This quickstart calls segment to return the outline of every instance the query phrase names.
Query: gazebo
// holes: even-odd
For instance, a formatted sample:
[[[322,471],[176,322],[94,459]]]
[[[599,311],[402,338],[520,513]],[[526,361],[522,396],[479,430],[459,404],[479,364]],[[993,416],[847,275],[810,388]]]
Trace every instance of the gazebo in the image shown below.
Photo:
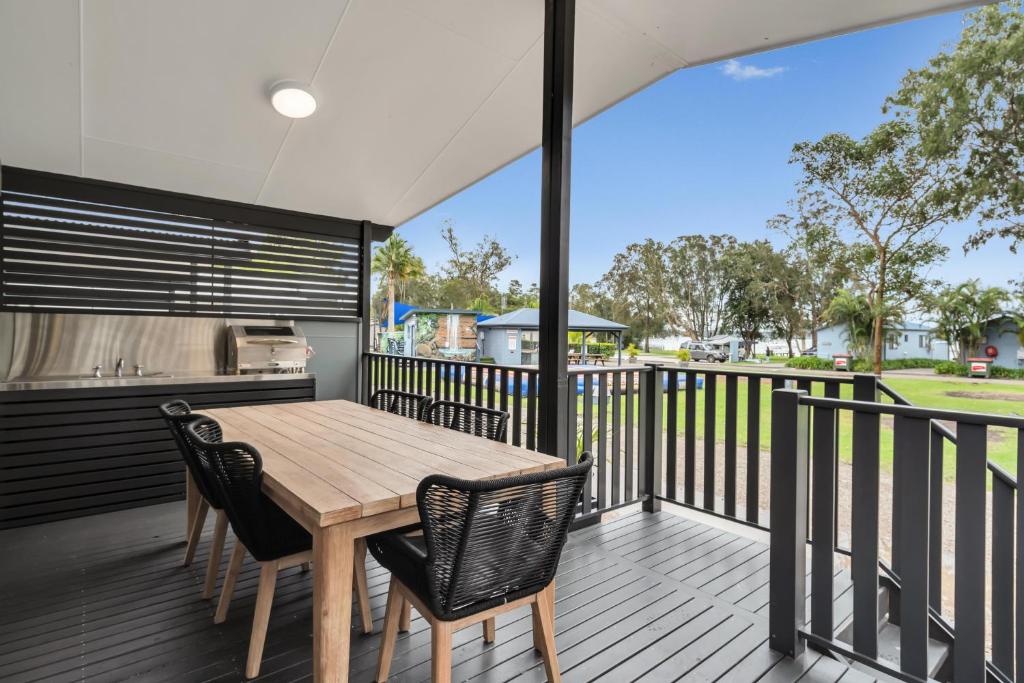
[[[539,310],[535,308],[522,308],[478,323],[478,348],[481,357],[493,357],[498,364],[536,364],[539,351]],[[568,313],[568,332],[582,332],[581,357],[586,358],[587,337],[594,332],[610,333],[615,337],[618,354],[618,360],[621,365],[622,334],[629,326],[571,309]]]

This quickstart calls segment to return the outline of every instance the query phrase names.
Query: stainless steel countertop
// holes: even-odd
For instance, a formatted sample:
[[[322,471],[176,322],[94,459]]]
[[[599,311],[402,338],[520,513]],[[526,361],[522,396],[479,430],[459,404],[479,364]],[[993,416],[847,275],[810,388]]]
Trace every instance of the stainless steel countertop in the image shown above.
[[[280,374],[214,375],[168,375],[141,377],[132,376],[119,378],[114,376],[98,378],[83,377],[69,378],[64,377],[52,378],[38,378],[0,382],[0,392],[7,391],[123,387],[158,385],[174,385],[231,382],[252,382],[309,379],[314,377],[314,373],[284,373]]]

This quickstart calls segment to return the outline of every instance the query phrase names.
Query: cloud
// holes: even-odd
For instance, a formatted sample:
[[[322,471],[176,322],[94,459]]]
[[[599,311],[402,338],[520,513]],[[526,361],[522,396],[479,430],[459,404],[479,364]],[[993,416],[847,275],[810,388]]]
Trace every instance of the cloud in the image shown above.
[[[779,66],[766,68],[762,68],[747,64],[742,64],[739,60],[731,59],[724,63],[721,69],[726,76],[738,81],[763,78],[770,78],[780,74],[786,71],[786,67]]]

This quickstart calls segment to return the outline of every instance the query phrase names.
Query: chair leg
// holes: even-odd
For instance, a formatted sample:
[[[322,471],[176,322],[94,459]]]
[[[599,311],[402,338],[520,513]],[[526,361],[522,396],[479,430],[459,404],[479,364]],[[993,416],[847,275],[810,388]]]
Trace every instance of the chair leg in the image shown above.
[[[210,503],[201,499],[196,510],[192,528],[190,531],[187,543],[183,566],[189,566],[193,561],[197,546],[202,533]]]
[[[539,652],[543,652],[543,645],[541,637],[542,630],[536,610],[534,610],[533,621],[533,641],[535,650]],[[554,597],[555,585],[554,578],[545,590],[550,590],[551,594]],[[550,613],[552,624],[554,619],[554,610],[553,597],[552,598]]]
[[[407,600],[403,600],[402,605],[400,610],[401,614],[399,625],[399,631],[403,633],[408,632],[411,626],[411,614],[412,604]]]
[[[257,677],[259,673],[277,579],[278,565],[276,561],[261,563],[261,568],[246,667],[246,677],[251,679]]]
[[[496,638],[496,629],[495,618],[491,617],[482,622],[483,628],[483,638],[485,643],[493,643]]]
[[[379,648],[378,667],[376,682],[384,683],[388,677],[399,626],[401,607],[404,601],[398,589],[396,580],[392,578],[390,582],[386,606],[383,629]]]
[[[366,561],[367,546],[364,538],[358,538],[354,544],[354,564],[353,581],[361,618],[363,633],[368,634],[373,633],[373,623],[368,591],[368,584],[366,570]]]
[[[223,510],[217,510],[214,534],[209,555],[204,586],[201,597],[205,600],[211,599],[215,590],[228,526],[228,520],[226,514]]]
[[[546,672],[549,683],[561,683],[560,673],[557,661],[557,652],[554,637],[554,584],[550,585],[536,595],[536,600],[532,605],[535,629],[539,627],[541,648],[540,649],[544,662]],[[539,638],[535,630],[535,642]]]
[[[214,623],[218,624],[223,623],[226,619],[228,609],[233,593],[237,577],[240,572],[245,553],[245,548],[241,541],[236,539],[215,614]]]
[[[435,621],[432,625],[432,683],[450,683],[451,676],[452,635],[451,622]]]

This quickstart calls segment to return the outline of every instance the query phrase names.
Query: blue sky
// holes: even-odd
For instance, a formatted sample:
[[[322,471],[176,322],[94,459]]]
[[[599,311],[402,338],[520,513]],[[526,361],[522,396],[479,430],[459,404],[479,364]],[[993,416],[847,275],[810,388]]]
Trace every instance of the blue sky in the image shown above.
[[[629,243],[648,237],[668,241],[681,234],[722,232],[744,239],[764,238],[766,220],[787,208],[798,173],[787,163],[793,143],[837,130],[861,137],[883,119],[880,106],[908,69],[920,67],[943,46],[956,42],[964,13],[952,13],[748,57],[732,63],[711,65],[678,71],[575,129],[573,145],[571,283],[596,281],[607,271],[613,255]],[[470,245],[486,234],[496,235],[518,258],[500,279],[534,282],[538,279],[540,156],[537,150],[400,227],[400,233],[432,269],[447,256],[438,232],[443,219],[453,220],[461,238]],[[1001,243],[964,255],[960,247],[975,224],[947,226],[942,239],[951,247],[950,258],[933,273],[952,282],[979,276],[988,285],[1001,285],[1022,275],[1024,264]]]

